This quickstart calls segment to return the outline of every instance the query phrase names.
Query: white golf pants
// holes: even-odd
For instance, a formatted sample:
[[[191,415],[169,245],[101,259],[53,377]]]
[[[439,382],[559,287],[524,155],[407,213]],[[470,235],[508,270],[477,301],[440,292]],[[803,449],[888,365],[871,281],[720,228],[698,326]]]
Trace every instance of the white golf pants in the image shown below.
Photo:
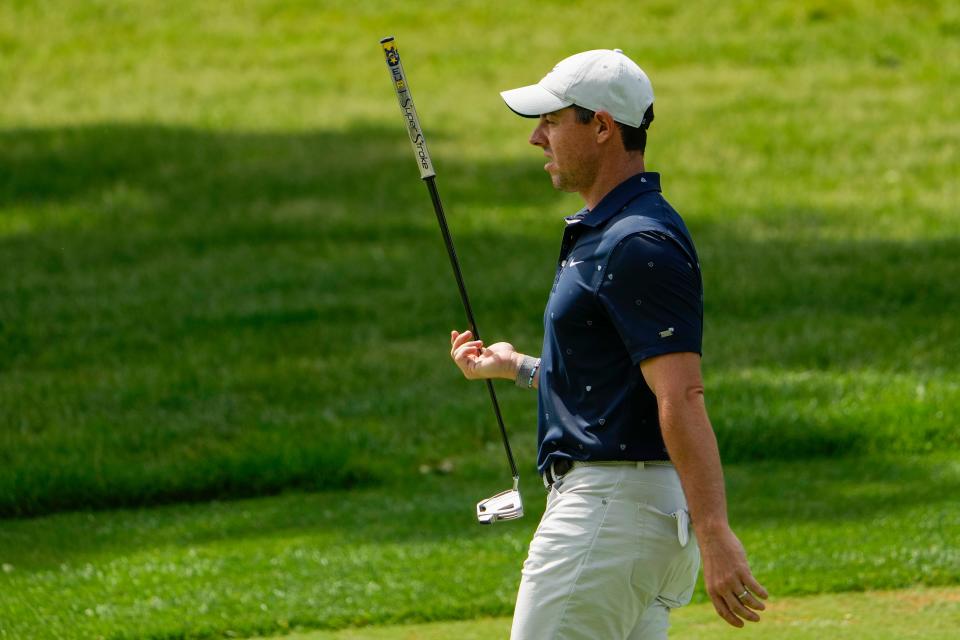
[[[667,638],[669,610],[689,603],[697,577],[700,555],[689,521],[686,501],[675,468],[667,462],[576,466],[551,487],[545,512],[531,543],[523,567],[510,640],[659,640]]]

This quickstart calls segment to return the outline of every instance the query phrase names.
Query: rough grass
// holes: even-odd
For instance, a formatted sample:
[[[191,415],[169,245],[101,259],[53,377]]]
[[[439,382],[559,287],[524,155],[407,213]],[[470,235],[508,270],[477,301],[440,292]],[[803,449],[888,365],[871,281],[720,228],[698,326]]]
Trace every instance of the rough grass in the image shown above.
[[[572,2],[546,14],[541,3],[436,2],[427,9],[299,0],[187,2],[17,0],[0,4],[0,515],[0,552],[0,636],[154,638],[245,635],[510,614],[521,559],[542,505],[534,472],[533,397],[504,385],[501,398],[522,471],[529,516],[500,529],[474,526],[471,503],[502,488],[505,467],[484,391],[458,378],[446,355],[448,330],[464,323],[425,190],[419,184],[376,41],[396,34],[440,175],[439,182],[483,332],[535,354],[563,216],[579,207],[576,197],[550,192],[537,153],[524,144],[531,124],[506,111],[496,90],[530,82],[565,54],[597,46],[621,47],[643,63],[658,91],[648,161],[694,232],[706,276],[705,369],[710,410],[728,467],[732,518],[761,580],[779,596],[958,583],[960,388],[955,347],[960,337],[960,219],[956,215],[960,67],[960,11],[955,3],[840,0],[767,3],[645,2],[642,11],[625,11],[621,2]],[[841,638],[860,629],[804,618],[779,628],[785,638],[814,629]],[[924,608],[929,630],[953,619],[953,608]],[[895,636],[896,621],[870,631]]]
[[[0,17],[0,301],[0,514],[21,516],[61,510],[273,493],[286,487],[333,488],[372,482],[388,450],[393,474],[479,448],[492,466],[501,464],[485,393],[460,381],[445,355],[448,330],[464,325],[426,195],[415,174],[376,41],[397,34],[440,173],[439,180],[483,332],[536,353],[561,216],[578,207],[575,197],[553,194],[526,139],[529,123],[506,112],[495,90],[530,81],[561,56],[586,47],[619,45],[644,63],[658,90],[658,113],[648,154],[650,167],[663,172],[666,194],[687,217],[702,254],[707,286],[706,371],[711,410],[727,461],[959,448],[960,392],[954,355],[960,286],[956,167],[959,113],[948,89],[957,83],[958,18],[954,3],[811,2],[754,4],[646,3],[644,12],[625,12],[615,3],[573,3],[544,20],[536,4],[435,3],[430,10],[377,9],[337,2],[150,3],[125,2],[4,3]],[[532,397],[504,389],[505,414],[524,460],[532,458]]]

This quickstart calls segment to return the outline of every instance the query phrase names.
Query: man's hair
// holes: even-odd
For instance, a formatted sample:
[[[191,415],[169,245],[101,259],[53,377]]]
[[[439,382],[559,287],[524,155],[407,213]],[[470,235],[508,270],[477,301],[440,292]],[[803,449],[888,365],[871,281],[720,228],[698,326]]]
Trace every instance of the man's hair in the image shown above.
[[[639,127],[632,127],[620,122],[616,122],[621,134],[621,138],[626,151],[634,151],[645,152],[647,137],[647,129],[654,118],[653,104],[646,111],[644,115],[643,121]],[[596,112],[576,105],[572,105],[574,110],[577,122],[581,124],[588,124],[593,118]]]

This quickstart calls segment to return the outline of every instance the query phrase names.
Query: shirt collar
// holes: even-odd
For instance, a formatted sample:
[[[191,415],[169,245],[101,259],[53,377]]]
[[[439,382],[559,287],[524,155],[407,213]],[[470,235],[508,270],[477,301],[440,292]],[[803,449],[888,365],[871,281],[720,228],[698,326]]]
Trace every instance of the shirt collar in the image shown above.
[[[616,213],[620,211],[632,200],[641,194],[653,191],[660,192],[660,174],[655,172],[645,172],[636,174],[625,180],[608,193],[592,210],[584,208],[575,214],[564,218],[568,225],[577,223],[593,227],[600,226]]]

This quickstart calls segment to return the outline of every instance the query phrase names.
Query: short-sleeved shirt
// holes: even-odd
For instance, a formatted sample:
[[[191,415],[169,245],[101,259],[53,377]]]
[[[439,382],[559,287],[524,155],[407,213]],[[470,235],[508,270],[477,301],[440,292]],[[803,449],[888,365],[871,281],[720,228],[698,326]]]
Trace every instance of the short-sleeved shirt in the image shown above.
[[[612,190],[593,210],[583,210],[568,218],[554,281],[544,315],[544,336],[539,377],[538,464],[541,474],[553,458],[562,457],[580,461],[669,460],[660,429],[656,398],[641,374],[639,362],[668,352],[701,352],[703,317],[702,277],[694,244],[682,219],[661,195],[659,174],[647,172],[632,176]]]

